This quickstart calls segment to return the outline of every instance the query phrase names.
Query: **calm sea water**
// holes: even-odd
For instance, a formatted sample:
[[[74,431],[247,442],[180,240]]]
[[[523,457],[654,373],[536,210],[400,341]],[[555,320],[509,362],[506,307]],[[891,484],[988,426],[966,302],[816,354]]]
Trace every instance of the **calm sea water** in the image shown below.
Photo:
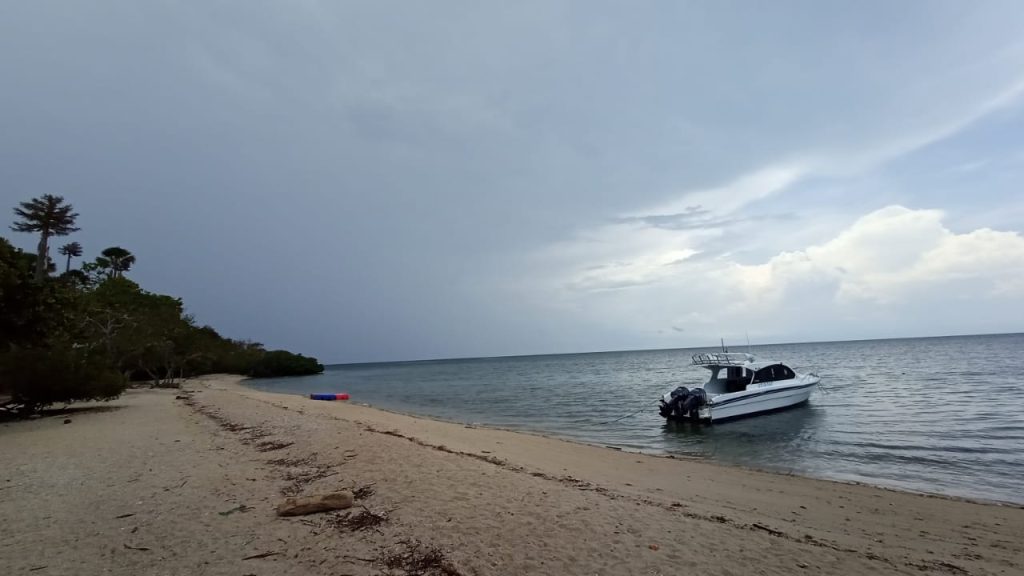
[[[657,413],[656,401],[667,389],[704,380],[707,370],[689,366],[690,354],[711,349],[687,349],[331,366],[319,376],[251,381],[253,388],[285,393],[348,392],[355,401],[389,409],[461,422],[535,431],[596,444],[650,452],[697,456],[752,467],[929,492],[1024,504],[1024,334],[754,346],[753,354],[783,361],[801,372],[814,371],[824,379],[807,404],[784,412],[707,426],[667,423]],[[609,422],[638,410],[636,415]]]

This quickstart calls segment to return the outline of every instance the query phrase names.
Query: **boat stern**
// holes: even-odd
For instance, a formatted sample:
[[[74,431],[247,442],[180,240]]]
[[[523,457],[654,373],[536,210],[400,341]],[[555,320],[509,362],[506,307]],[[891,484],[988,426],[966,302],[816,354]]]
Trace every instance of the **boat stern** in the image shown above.
[[[705,412],[710,418],[710,410],[708,406],[708,398],[703,388],[688,389],[684,387],[679,387],[662,396],[659,405],[659,412],[662,417],[671,420],[697,420],[705,418]]]

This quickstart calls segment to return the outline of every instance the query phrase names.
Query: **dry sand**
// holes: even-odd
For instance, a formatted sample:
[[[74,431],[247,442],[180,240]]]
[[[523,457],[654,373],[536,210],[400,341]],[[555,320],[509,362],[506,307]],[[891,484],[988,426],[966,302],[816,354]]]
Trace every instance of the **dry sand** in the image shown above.
[[[209,377],[187,383],[188,399],[175,399],[175,391],[137,390],[110,404],[85,406],[68,415],[0,425],[0,575],[221,574],[236,576],[282,574],[797,574],[1024,574],[1024,509],[752,471],[702,462],[645,456],[530,435],[413,418],[354,405],[258,392],[240,386],[236,377]],[[363,488],[354,511],[278,519],[272,509],[285,495],[321,493],[341,488]],[[342,521],[367,510],[384,521],[358,531]]]

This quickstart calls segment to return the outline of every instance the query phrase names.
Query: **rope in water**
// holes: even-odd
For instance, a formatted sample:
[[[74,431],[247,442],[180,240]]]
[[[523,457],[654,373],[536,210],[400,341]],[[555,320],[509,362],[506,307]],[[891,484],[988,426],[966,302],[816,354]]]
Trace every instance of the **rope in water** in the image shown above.
[[[646,409],[646,402],[645,406],[633,412],[617,418],[603,422],[598,423],[594,425],[602,425],[617,422],[640,413]]]

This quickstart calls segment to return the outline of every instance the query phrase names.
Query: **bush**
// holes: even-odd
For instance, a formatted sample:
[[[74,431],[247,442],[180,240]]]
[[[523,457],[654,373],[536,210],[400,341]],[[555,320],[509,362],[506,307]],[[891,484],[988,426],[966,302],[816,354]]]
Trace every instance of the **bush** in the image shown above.
[[[264,353],[255,361],[250,370],[250,375],[255,378],[284,376],[307,375],[322,373],[325,368],[316,359],[282,350],[271,350]]]
[[[119,396],[126,389],[126,382],[121,374],[110,368],[105,358],[69,348],[55,347],[31,349],[15,349],[0,356],[0,379],[7,383],[14,403],[22,406],[24,411],[31,412],[55,403],[66,403],[89,400],[110,400]]]

